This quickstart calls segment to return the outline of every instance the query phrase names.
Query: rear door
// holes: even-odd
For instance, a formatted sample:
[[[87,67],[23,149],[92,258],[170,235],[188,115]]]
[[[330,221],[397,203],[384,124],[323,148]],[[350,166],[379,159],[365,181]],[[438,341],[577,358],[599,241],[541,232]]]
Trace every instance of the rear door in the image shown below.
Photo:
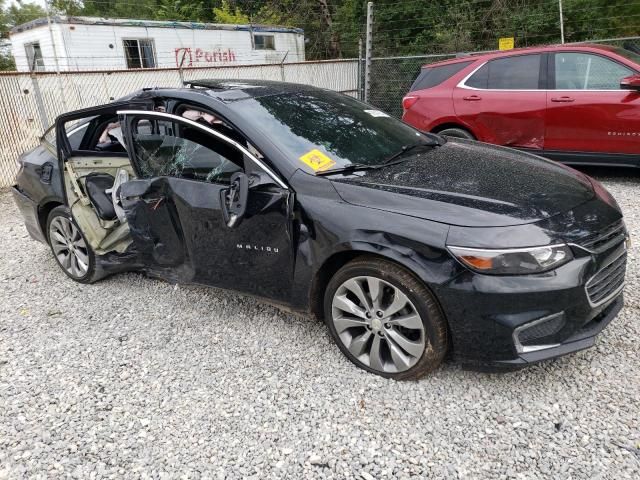
[[[630,68],[606,56],[587,52],[569,51],[550,54],[549,70],[552,80],[547,101],[547,121],[544,151],[560,151],[576,153],[599,152],[640,155],[640,93],[627,90],[621,90],[619,86],[622,78],[636,73]],[[593,161],[605,160],[599,156],[594,156]]]
[[[144,263],[153,272],[172,281],[198,283],[227,288],[284,301],[289,299],[293,267],[291,229],[293,197],[286,184],[243,145],[199,123],[181,117],[159,112],[130,112],[121,112],[121,123],[125,125],[128,150],[139,179],[122,184],[120,195],[134,241]],[[222,204],[232,176],[235,172],[245,172],[251,180],[246,213],[242,222],[234,228],[228,227],[223,218]]]
[[[489,60],[473,72],[456,86],[453,93],[454,109],[461,121],[470,126],[479,140],[500,145],[537,149],[543,149],[545,125],[546,94],[544,90],[546,86],[546,69],[545,54],[527,54]]]

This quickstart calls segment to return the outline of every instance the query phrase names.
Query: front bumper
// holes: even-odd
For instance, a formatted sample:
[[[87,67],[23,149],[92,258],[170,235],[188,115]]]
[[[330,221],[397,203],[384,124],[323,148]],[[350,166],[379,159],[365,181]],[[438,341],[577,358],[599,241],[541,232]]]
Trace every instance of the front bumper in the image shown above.
[[[531,352],[519,353],[517,358],[506,360],[500,360],[481,362],[476,365],[479,369],[495,371],[505,371],[519,369],[529,365],[556,358],[592,347],[595,343],[597,335],[615,318],[624,305],[623,296],[621,293],[596,317],[575,333],[556,346]]]
[[[454,356],[466,367],[484,370],[511,370],[588,348],[594,345],[596,336],[613,320],[623,306],[622,286],[614,287],[611,295],[596,303],[591,301],[586,287],[594,276],[605,270],[607,266],[626,255],[626,246],[623,242],[598,255],[585,254],[551,272],[536,275],[520,276],[489,276],[466,271],[436,292],[448,321],[452,335]],[[518,341],[521,332],[546,319],[560,319],[555,326],[550,323],[548,328],[524,345]]]

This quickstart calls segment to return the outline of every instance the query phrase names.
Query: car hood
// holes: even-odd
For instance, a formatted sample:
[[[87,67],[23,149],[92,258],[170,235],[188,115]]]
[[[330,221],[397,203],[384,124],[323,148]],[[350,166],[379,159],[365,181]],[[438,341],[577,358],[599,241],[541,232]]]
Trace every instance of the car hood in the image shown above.
[[[350,175],[329,177],[342,199],[349,203],[408,215],[458,226],[484,227],[520,225],[539,221],[569,210],[593,198],[593,188],[587,176],[555,162],[511,149],[458,139],[451,139],[444,145],[403,157],[404,162],[375,170],[361,171]]]

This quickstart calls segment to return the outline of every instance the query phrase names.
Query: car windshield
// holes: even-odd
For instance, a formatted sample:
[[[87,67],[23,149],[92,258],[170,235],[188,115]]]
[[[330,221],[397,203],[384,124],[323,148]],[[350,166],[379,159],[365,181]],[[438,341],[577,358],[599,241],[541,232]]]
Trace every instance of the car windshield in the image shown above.
[[[385,113],[345,95],[330,91],[312,90],[292,93],[260,96],[238,102],[238,107],[244,110],[252,127],[275,139],[279,148],[301,168],[311,173],[316,173],[348,166],[353,164],[370,166],[383,164],[386,159],[417,143],[432,143],[433,139]]]

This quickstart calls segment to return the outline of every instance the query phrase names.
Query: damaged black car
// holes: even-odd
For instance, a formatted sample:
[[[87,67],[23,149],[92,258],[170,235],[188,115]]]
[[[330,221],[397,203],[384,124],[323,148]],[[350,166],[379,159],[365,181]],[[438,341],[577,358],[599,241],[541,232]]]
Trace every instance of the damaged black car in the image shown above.
[[[121,271],[138,271],[173,282],[202,284],[238,291],[324,319],[335,342],[348,359],[365,370],[396,379],[415,379],[435,369],[449,352],[467,366],[488,369],[512,369],[587,348],[621,309],[626,260],[627,234],[618,203],[598,182],[572,169],[532,155],[500,147],[423,133],[347,95],[308,86],[275,82],[201,80],[176,89],[146,89],[111,104],[61,115],[37,148],[19,158],[20,169],[13,192],[32,238],[48,243],[63,272],[75,281],[89,283]]]

